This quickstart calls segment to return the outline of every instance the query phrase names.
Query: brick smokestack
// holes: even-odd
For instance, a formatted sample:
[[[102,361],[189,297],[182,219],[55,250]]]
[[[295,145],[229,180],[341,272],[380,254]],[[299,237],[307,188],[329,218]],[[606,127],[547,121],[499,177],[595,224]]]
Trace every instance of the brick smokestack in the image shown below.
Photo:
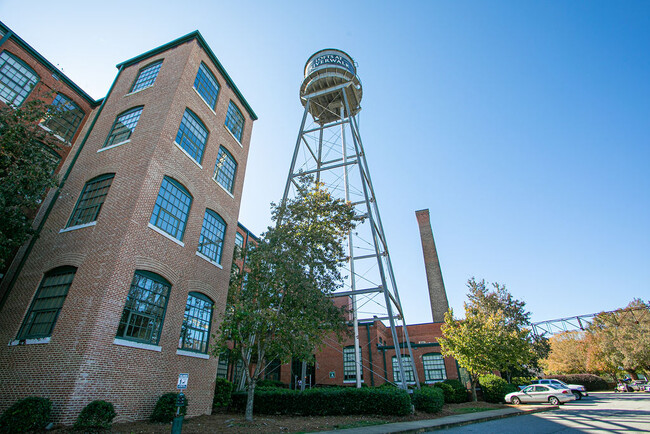
[[[421,239],[427,279],[430,298],[433,322],[444,322],[444,314],[448,311],[449,306],[439,262],[430,221],[429,209],[423,209],[415,212],[419,227]]]

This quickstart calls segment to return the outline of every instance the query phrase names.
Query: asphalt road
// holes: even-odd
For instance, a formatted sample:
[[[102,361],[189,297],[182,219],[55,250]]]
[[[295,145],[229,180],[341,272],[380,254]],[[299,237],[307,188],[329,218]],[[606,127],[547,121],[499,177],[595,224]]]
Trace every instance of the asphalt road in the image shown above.
[[[597,392],[579,401],[573,401],[562,406],[557,410],[529,415],[507,418],[460,427],[446,430],[455,433],[572,433],[584,432],[595,433],[628,432],[632,431],[641,432],[650,432],[650,393],[637,392],[631,393]]]

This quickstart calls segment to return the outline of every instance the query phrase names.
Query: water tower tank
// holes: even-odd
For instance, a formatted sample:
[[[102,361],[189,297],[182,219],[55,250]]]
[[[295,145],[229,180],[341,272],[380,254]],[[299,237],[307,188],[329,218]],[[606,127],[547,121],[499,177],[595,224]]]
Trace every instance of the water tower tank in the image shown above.
[[[356,74],[356,69],[353,59],[345,52],[335,49],[324,49],[313,54],[306,63],[304,71],[304,78],[300,90],[301,101],[304,106],[310,100],[309,111],[317,123],[323,124],[340,119],[340,107],[344,105],[344,118],[359,113],[362,94],[362,87],[359,79]],[[349,113],[344,103],[343,91],[345,92]]]

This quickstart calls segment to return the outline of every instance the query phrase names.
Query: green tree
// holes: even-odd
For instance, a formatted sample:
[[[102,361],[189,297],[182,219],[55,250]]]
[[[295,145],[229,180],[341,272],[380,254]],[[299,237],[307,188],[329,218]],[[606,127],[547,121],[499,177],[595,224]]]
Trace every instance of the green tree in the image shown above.
[[[45,194],[46,189],[55,185],[56,180],[53,174],[59,160],[57,153],[60,142],[53,134],[39,126],[40,121],[57,114],[48,112],[48,107],[41,100],[31,100],[17,108],[6,106],[0,107],[0,270],[4,270],[15,249],[24,243],[32,232],[31,225],[33,214]]]
[[[342,285],[340,267],[346,260],[342,244],[343,239],[358,221],[351,204],[334,198],[321,186],[306,178],[299,184],[297,197],[279,205],[272,204],[272,217],[276,225],[268,229],[255,249],[247,251],[244,272],[239,272],[234,266],[225,315],[221,325],[219,346],[212,351],[217,355],[230,345],[234,346],[231,354],[243,361],[248,395],[245,419],[252,420],[255,385],[270,361],[276,359],[286,362],[294,357],[306,360],[311,357],[315,348],[320,345],[324,336],[333,332],[341,338],[347,331],[343,310],[336,307],[328,295]]]
[[[551,348],[547,358],[542,361],[542,366],[545,372],[549,374],[579,374],[587,372],[588,351],[584,332],[574,331],[569,331],[554,335],[549,339]]]

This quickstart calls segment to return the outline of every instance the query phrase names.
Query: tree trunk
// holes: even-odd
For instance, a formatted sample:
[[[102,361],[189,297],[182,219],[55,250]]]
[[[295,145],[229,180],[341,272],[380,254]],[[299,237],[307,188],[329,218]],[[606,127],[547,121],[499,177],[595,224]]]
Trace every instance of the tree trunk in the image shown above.
[[[307,365],[306,361],[302,361],[301,370],[300,390],[303,391],[305,390],[306,367]]]
[[[248,391],[246,408],[245,413],[245,419],[248,421],[253,421],[253,411],[254,397],[254,393],[256,382],[251,381],[248,386]]]
[[[477,397],[476,386],[478,382],[478,378],[476,379],[472,378],[471,381],[471,388],[472,400],[473,402],[477,402]]]

